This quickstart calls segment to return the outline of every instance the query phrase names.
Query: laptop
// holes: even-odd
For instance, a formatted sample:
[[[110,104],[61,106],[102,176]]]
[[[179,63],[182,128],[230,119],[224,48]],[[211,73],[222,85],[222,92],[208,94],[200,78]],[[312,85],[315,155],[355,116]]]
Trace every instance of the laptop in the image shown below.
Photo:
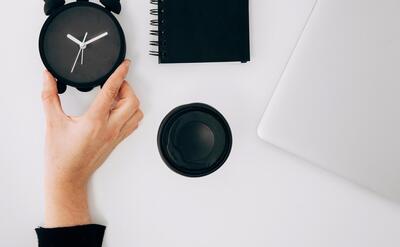
[[[283,74],[259,126],[258,133],[261,138],[272,144],[297,155],[311,162],[396,201],[400,201],[400,0],[319,0],[316,5],[292,56]]]

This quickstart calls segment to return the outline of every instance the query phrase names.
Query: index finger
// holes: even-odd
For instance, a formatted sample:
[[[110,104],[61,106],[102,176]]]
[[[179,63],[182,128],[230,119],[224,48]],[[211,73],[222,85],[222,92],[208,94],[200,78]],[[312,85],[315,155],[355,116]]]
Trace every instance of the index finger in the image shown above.
[[[110,123],[118,126],[120,125],[121,126],[135,114],[139,109],[140,104],[139,100],[133,90],[126,81],[125,81],[121,87],[119,95],[117,104],[116,104],[111,113],[109,119]]]
[[[107,116],[110,112],[111,108],[127,75],[129,70],[130,62],[129,60],[125,60],[115,71],[109,78],[96,98],[89,109],[88,113],[98,116]]]

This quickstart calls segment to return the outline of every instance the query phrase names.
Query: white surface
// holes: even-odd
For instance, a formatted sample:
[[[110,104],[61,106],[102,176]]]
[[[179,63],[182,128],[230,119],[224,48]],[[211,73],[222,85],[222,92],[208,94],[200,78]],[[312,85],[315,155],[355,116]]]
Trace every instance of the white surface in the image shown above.
[[[320,0],[317,4],[311,18],[280,82],[260,126],[260,133],[267,141],[294,153],[371,189],[400,202],[400,80],[399,62],[400,48],[400,33],[398,29],[400,5],[399,0]]]
[[[123,13],[119,18],[125,29],[129,47],[127,55],[135,61],[129,78],[141,98],[146,117],[139,131],[119,147],[96,175],[92,184],[92,199],[96,222],[108,225],[104,246],[178,247],[223,246],[282,247],[361,246],[365,247],[400,246],[400,211],[399,206],[371,194],[272,147],[264,144],[256,135],[257,125],[309,11],[312,0],[251,0],[252,62],[248,64],[157,65],[154,57],[148,56],[150,5],[147,1],[125,1]],[[2,75],[0,97],[1,114],[0,131],[0,246],[37,246],[33,228],[41,224],[43,217],[42,167],[43,119],[40,98],[42,65],[38,54],[37,37],[45,19],[42,12],[43,1],[5,1],[0,19],[2,33],[8,38],[0,41]],[[174,174],[162,162],[156,148],[156,133],[163,116],[175,106],[195,101],[206,102],[218,108],[230,122],[235,138],[232,155],[226,165],[213,175],[202,179],[190,179]],[[85,94],[70,90],[61,98],[68,113],[78,113],[85,110],[95,93]]]

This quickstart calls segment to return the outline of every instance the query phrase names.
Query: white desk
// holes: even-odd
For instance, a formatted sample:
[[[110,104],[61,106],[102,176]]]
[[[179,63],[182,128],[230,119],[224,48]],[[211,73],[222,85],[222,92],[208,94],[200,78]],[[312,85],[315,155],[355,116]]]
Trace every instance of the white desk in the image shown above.
[[[332,246],[395,247],[400,246],[400,206],[381,198],[263,143],[256,137],[256,127],[311,7],[312,0],[251,0],[252,62],[247,64],[213,64],[157,65],[156,58],[148,56],[150,1],[123,1],[123,13],[119,18],[125,28],[128,44],[128,55],[134,62],[129,79],[141,98],[146,117],[139,131],[118,147],[104,166],[96,175],[92,184],[91,200],[96,222],[108,225],[104,246],[177,247],[223,246],[326,247]],[[1,114],[0,145],[0,246],[37,246],[33,228],[40,225],[43,219],[42,164],[42,153],[44,126],[40,98],[42,64],[38,54],[37,37],[45,18],[42,11],[43,1],[4,1],[1,15],[0,70],[2,75],[0,97]],[[164,165],[157,151],[156,136],[159,124],[164,116],[175,106],[198,101],[211,104],[222,112],[230,123],[234,134],[234,144],[231,158],[217,173],[201,179],[189,179],[175,174]],[[83,94],[70,89],[61,97],[67,113],[84,112],[96,92]]]

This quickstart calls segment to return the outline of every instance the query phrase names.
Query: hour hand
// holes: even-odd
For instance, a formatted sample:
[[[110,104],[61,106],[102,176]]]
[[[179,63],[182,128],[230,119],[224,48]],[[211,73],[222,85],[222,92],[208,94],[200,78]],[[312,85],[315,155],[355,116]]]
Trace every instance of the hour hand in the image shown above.
[[[67,38],[74,42],[75,43],[80,46],[83,46],[83,43],[76,38],[70,34],[67,34]]]

